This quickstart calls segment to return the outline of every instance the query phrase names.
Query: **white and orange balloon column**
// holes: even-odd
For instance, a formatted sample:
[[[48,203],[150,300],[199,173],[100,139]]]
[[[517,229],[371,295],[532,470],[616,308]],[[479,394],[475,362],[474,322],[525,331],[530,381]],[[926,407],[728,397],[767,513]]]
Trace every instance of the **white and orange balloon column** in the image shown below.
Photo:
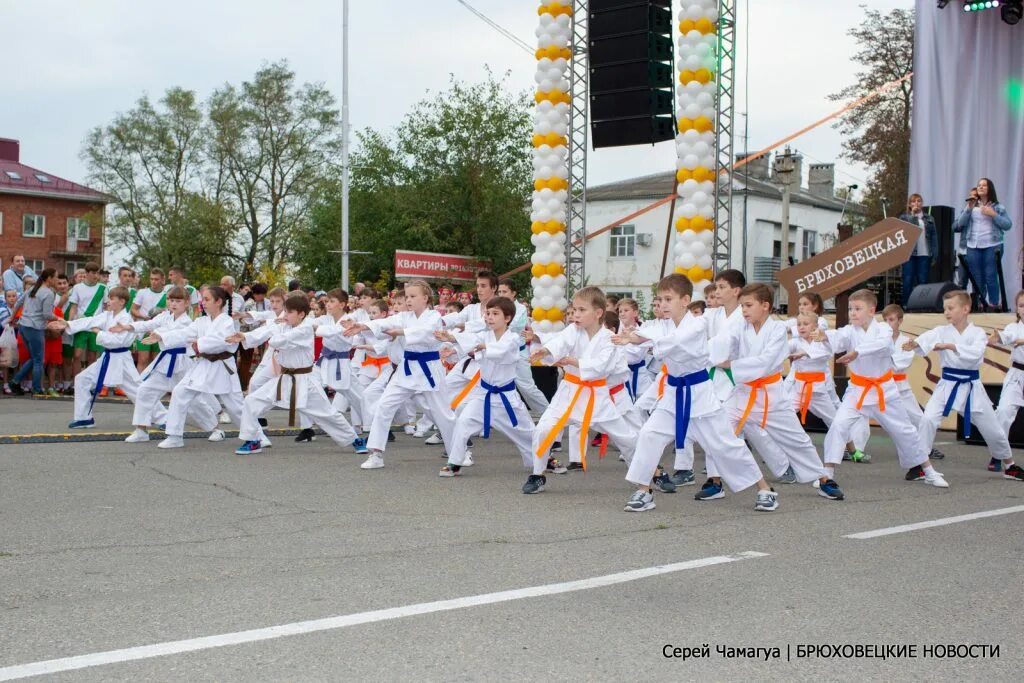
[[[678,13],[680,34],[677,48],[677,62],[679,73],[677,135],[676,139],[678,192],[675,227],[676,238],[673,250],[674,272],[685,275],[693,282],[696,296],[702,298],[702,290],[713,278],[713,260],[715,219],[716,147],[715,133],[718,59],[718,0],[680,0]]]
[[[535,33],[538,39],[533,141],[533,168],[534,188],[531,211],[532,242],[535,248],[531,260],[533,329],[540,332],[554,332],[564,328],[564,312],[567,307],[565,266],[568,183],[569,174],[568,137],[570,94],[568,75],[571,46],[572,0],[542,0],[538,9],[539,25]]]

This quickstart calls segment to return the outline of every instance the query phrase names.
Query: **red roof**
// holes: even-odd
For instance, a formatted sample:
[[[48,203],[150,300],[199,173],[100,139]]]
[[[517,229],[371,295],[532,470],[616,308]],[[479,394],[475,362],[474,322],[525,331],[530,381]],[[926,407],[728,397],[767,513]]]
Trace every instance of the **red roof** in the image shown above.
[[[13,160],[0,158],[0,194],[21,194],[35,196],[50,196],[57,198],[107,204],[113,200],[103,193]]]

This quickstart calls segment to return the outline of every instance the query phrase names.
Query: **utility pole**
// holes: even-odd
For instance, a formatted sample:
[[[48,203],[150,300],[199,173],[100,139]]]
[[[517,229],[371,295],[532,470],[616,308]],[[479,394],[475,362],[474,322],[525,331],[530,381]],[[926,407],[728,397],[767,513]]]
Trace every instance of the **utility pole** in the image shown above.
[[[794,178],[796,168],[794,158],[788,145],[782,155],[777,154],[774,160],[774,170],[779,183],[782,187],[781,247],[780,252],[780,270],[788,267],[789,255],[790,200],[792,185],[794,181],[799,182],[799,178]],[[779,287],[777,306],[786,305],[787,294],[784,288]]]
[[[349,0],[343,0],[343,32],[342,43],[343,59],[342,106],[341,110],[342,126],[342,144],[341,157],[342,171],[341,222],[341,264],[342,268],[341,285],[342,290],[348,291],[350,283],[349,268],[349,109],[348,104]]]

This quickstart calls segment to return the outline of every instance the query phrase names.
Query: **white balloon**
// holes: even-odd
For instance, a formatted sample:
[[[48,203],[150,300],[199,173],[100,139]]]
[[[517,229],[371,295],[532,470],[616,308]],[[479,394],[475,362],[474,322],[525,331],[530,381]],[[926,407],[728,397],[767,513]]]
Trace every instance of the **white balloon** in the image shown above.
[[[564,295],[557,299],[556,307],[563,311],[568,308],[568,301]]]
[[[701,56],[694,54],[690,54],[690,55],[681,60],[680,60],[685,69],[695,71],[703,66],[704,61]]]
[[[683,252],[676,261],[676,266],[686,269],[692,268],[696,263],[696,259],[690,252]]]
[[[698,208],[692,203],[687,202],[682,205],[679,210],[681,216],[688,219],[693,217],[697,214]]]
[[[545,274],[539,277],[539,285],[543,287],[549,287],[553,282],[553,278],[549,275]]]
[[[544,333],[548,333],[552,332],[552,323],[547,320],[536,322],[535,321],[534,326],[539,332]]]
[[[541,253],[538,252],[531,255],[531,262],[534,264],[538,264],[545,263],[545,256]]]
[[[690,201],[695,205],[699,207],[702,206],[708,202],[708,195],[705,193],[698,190],[691,196]]]
[[[699,157],[696,155],[690,154],[683,157],[683,167],[689,170],[695,169],[699,164]]]
[[[700,106],[694,103],[684,107],[683,112],[684,116],[689,119],[695,119],[702,114],[702,110]]]
[[[548,296],[544,296],[539,298],[539,307],[546,309],[554,307],[555,301],[552,297]]]
[[[694,257],[699,259],[700,257],[704,256],[707,252],[706,246],[704,244],[700,239],[695,239],[690,245],[690,251]]]
[[[712,259],[710,255],[705,254],[697,259],[697,265],[704,269],[712,269]]]

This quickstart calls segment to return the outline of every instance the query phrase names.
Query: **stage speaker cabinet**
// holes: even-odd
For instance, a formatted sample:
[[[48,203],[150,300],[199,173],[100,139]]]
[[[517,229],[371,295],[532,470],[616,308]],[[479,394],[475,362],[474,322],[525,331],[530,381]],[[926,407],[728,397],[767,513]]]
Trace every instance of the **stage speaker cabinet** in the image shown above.
[[[943,313],[943,298],[945,294],[959,288],[952,282],[936,282],[917,286],[913,289],[908,300],[906,311],[916,313]]]
[[[672,114],[674,80],[672,67],[673,57],[671,0],[591,0],[589,7],[589,79],[592,143],[594,148],[656,143],[675,138],[675,124]]]
[[[1017,449],[1024,448],[1024,410],[1020,410],[1010,428],[1009,435],[1010,446]],[[972,433],[970,438],[964,438],[964,418],[958,414],[956,432],[957,440],[962,441],[969,445],[977,445],[986,446],[986,443],[978,430],[976,425],[972,423]],[[984,384],[985,390],[994,407],[997,406],[1003,388],[1001,384]],[[984,462],[989,456],[979,456],[979,463]]]
[[[934,261],[930,274],[930,281],[935,282],[953,281],[956,264],[956,258],[955,251],[960,235],[953,232],[953,226],[955,219],[955,212],[953,207],[938,205],[924,208],[924,212],[931,215],[935,222],[938,240],[938,256]]]

